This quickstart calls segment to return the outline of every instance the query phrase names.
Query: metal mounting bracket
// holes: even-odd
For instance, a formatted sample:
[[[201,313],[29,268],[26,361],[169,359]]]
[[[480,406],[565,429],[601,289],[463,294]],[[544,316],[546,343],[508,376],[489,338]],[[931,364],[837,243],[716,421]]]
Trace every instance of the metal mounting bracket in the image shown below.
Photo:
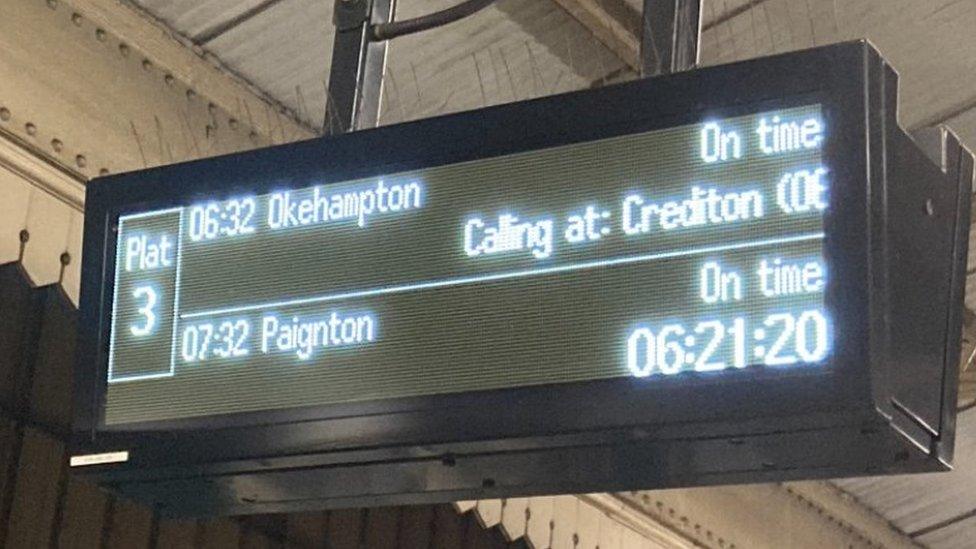
[[[699,59],[701,24],[701,0],[644,0],[641,43],[641,76],[646,77],[690,70],[697,66]]]
[[[370,26],[392,21],[395,10],[396,0],[335,0],[334,23],[336,28],[327,94],[327,101],[323,132],[332,135],[376,126],[380,117],[383,82],[389,46],[389,41],[370,41]]]
[[[338,134],[376,126],[380,117],[384,76],[389,46],[389,40],[371,41],[371,28],[375,25],[391,22],[394,16],[396,0],[335,0],[334,23],[336,30],[328,88],[324,132],[328,134]],[[701,0],[644,0],[641,51],[642,76],[651,76],[693,69],[698,63],[701,21]]]

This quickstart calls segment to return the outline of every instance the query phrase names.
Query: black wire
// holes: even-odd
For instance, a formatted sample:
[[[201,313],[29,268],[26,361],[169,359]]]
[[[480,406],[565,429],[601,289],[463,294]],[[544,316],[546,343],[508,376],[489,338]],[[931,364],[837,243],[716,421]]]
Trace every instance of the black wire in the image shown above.
[[[423,16],[402,21],[379,24],[372,27],[372,40],[386,40],[431,29],[451,23],[473,14],[491,5],[496,0],[466,0],[449,8]]]

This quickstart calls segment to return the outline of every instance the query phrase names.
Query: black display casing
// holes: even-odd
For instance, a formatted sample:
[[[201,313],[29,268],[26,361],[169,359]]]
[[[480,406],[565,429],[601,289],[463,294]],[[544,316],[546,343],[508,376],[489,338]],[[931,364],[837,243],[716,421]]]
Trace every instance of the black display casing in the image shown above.
[[[944,142],[943,167],[931,163],[897,124],[897,76],[868,43],[853,42],[684,73],[221,157],[96,179],[87,188],[79,350],[75,380],[77,410],[71,455],[129,451],[127,462],[73,468],[76,472],[172,515],[235,514],[542,494],[577,493],[948,469],[952,457],[973,160],[950,135]],[[102,422],[115,257],[114,234],[119,214],[188,204],[200,199],[282,188],[281,181],[348,180],[609,137],[771,109],[819,102],[829,134],[822,153],[831,171],[830,205],[825,216],[824,257],[831,271],[824,300],[834,322],[835,348],[822,368],[785,371],[749,369],[707,379],[686,376],[649,380],[622,379],[394,400],[296,410],[108,427]]]

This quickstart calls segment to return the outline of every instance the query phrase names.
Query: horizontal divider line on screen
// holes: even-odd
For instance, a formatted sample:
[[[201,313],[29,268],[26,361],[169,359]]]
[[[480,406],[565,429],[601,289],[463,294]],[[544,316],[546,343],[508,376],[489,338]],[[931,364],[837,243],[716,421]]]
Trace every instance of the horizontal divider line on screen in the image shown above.
[[[188,319],[276,308],[393,294],[487,282],[492,282],[519,278],[577,271],[603,267],[609,267],[663,259],[667,259],[709,253],[739,250],[775,245],[824,239],[824,232],[816,232],[797,235],[728,244],[705,246],[661,252],[590,261],[572,264],[540,268],[412,283],[395,286],[351,291],[320,296],[230,307],[180,314],[180,319]]]
[[[156,210],[145,212],[141,212],[130,214],[121,215],[118,220],[121,222],[146,218],[181,212],[185,207],[181,206],[160,210]]]

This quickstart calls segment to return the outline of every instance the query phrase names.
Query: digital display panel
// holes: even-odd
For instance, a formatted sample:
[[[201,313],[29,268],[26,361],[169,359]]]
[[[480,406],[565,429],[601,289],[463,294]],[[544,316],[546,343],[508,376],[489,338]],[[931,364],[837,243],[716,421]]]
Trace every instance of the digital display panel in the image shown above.
[[[821,154],[830,133],[818,104],[725,118],[708,118],[693,124],[350,181],[282,181],[273,193],[218,196],[179,207],[124,214],[118,220],[104,424],[113,425],[587,381],[633,378],[639,383],[667,383],[667,379],[726,375],[730,370],[822,368],[833,350],[833,323],[823,298],[831,271],[822,253],[831,173]]]

